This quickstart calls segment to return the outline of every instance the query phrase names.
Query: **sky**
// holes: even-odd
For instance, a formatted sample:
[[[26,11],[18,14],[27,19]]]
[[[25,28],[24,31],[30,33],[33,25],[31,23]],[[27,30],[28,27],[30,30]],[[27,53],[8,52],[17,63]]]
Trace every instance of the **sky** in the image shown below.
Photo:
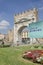
[[[9,29],[13,29],[14,25],[14,15],[22,12],[30,9],[37,8],[38,10],[38,17],[40,21],[43,21],[43,0],[0,0],[0,33],[6,34],[6,32],[7,34]]]

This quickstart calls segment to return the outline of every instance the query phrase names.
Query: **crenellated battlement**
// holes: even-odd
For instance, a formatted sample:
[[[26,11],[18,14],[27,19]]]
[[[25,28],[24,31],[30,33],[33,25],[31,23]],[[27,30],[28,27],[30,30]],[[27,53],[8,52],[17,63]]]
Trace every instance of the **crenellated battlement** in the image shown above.
[[[14,16],[15,22],[17,22],[21,19],[24,18],[28,18],[29,19],[34,18],[38,19],[38,10],[36,8],[32,8],[34,9],[24,11],[24,12],[19,13]]]
[[[16,16],[20,16],[27,13],[35,12],[39,11],[35,8],[32,9],[28,10],[27,10],[23,12],[22,12],[14,15]]]

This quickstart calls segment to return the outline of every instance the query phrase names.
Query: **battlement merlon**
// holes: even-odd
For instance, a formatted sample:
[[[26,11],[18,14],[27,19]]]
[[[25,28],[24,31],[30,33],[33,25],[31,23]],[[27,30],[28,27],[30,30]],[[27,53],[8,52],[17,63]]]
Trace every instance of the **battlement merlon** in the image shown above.
[[[17,19],[18,22],[19,19],[24,18],[31,16],[32,13],[33,15],[33,16],[37,18],[38,21],[38,9],[34,8],[33,9],[25,11],[21,13],[19,13],[16,15],[14,17],[15,23]]]

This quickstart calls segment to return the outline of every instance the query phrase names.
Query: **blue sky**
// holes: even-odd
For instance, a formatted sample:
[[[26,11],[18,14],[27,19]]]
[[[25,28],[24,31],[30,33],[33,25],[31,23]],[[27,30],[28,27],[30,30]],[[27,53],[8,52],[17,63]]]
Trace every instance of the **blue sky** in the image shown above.
[[[38,8],[38,14],[39,20],[43,21],[43,0],[0,0],[0,33],[5,33],[3,34],[7,33],[8,30],[13,28],[14,24],[14,15],[18,13],[20,13],[27,10],[34,8]]]

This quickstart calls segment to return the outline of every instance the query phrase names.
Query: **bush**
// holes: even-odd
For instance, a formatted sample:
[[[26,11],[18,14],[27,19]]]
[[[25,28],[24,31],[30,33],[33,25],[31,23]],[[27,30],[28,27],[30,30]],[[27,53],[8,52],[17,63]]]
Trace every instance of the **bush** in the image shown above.
[[[43,45],[40,47],[43,48]]]
[[[10,47],[10,45],[3,45],[3,47]]]
[[[1,43],[0,48],[5,47],[10,47],[12,45],[2,45]]]
[[[35,44],[34,48],[38,48],[40,46],[36,45]]]

